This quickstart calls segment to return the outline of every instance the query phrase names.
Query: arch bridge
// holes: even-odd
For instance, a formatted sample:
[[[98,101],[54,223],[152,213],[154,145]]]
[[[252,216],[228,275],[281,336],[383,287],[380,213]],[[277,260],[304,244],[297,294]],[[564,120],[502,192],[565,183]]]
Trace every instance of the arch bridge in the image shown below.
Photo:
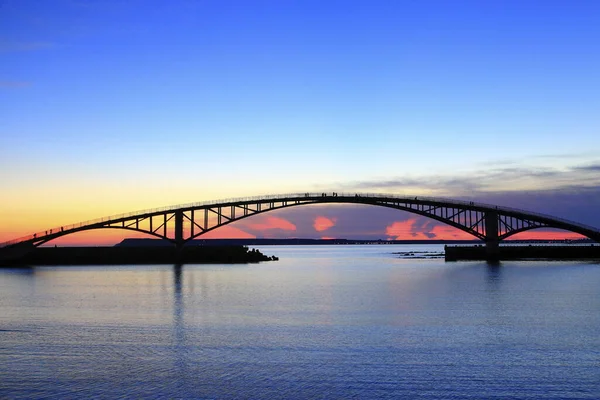
[[[194,203],[141,211],[101,218],[39,232],[0,244],[0,247],[38,246],[57,238],[78,232],[96,229],[115,228],[141,232],[167,240],[178,246],[182,246],[187,242],[204,234],[227,224],[258,214],[294,206],[337,203],[344,203],[380,206],[409,212],[431,218],[466,232],[484,241],[489,252],[494,252],[500,241],[517,233],[537,228],[557,228],[577,233],[600,243],[600,229],[547,215],[511,208],[474,202],[432,197],[396,196],[387,194],[345,193],[326,192],[328,193],[303,193],[250,197]]]

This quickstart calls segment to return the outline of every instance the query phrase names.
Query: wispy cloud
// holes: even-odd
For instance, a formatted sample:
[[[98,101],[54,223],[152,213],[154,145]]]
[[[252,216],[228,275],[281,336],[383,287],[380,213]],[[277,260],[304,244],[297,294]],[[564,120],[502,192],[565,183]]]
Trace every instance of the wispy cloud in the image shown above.
[[[556,160],[560,159],[565,160],[574,160],[572,159],[579,160],[585,158],[593,157],[597,156],[595,152],[587,151],[588,152],[566,153],[561,153],[541,154],[532,156],[532,158],[543,159],[552,159]]]
[[[448,196],[461,196],[500,191],[544,190],[579,187],[594,187],[600,185],[600,162],[593,162],[585,165],[574,165],[563,168],[540,167],[534,166],[512,166],[483,169],[467,173],[413,177],[401,177],[383,180],[375,180],[351,182],[345,185],[345,190],[370,191],[392,191],[396,193],[411,193]]]
[[[592,172],[596,172],[600,173],[600,163],[595,163],[597,164],[592,164],[579,166],[575,168],[575,169],[579,171]]]

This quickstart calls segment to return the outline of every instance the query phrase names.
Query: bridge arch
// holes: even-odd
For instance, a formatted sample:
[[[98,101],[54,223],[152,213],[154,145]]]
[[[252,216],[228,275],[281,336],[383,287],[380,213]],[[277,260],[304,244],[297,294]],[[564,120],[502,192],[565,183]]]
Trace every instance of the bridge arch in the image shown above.
[[[130,228],[131,227],[111,226],[99,226],[97,227],[92,227],[84,229],[77,231],[65,231],[55,236],[48,238],[46,238],[34,244],[37,247],[52,241],[61,237],[83,232],[87,232],[95,230],[106,229],[116,229],[120,230],[131,231],[148,235],[161,239],[165,238],[159,234],[140,229]]]
[[[344,194],[328,192],[329,193],[306,193],[262,196],[212,201],[172,206],[117,215],[47,230],[0,244],[0,248],[22,244],[37,246],[63,236],[92,229],[117,228],[146,233],[156,237],[168,240],[179,246],[218,228],[249,217],[271,211],[301,205],[342,203],[380,206],[413,213],[433,219],[466,232],[484,241],[488,247],[495,247],[501,241],[517,233],[538,228],[556,228],[577,233],[596,241],[600,241],[600,229],[551,216],[516,209],[468,201],[429,197],[397,196],[386,194],[376,194],[360,193]]]

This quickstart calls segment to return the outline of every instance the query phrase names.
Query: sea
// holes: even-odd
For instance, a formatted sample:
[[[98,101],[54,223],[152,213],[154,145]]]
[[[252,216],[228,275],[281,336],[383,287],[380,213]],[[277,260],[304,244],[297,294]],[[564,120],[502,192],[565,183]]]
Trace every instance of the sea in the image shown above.
[[[441,257],[443,245],[322,245],[318,246],[259,246],[261,253],[279,256],[279,261],[246,264],[41,267],[0,270],[0,399],[15,399],[404,399],[600,399],[600,262],[575,261],[446,262]]]

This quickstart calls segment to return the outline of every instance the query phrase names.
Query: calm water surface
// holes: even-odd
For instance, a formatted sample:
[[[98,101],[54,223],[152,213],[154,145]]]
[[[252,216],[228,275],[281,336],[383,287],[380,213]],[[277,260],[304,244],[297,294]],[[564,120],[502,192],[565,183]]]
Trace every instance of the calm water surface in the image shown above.
[[[281,256],[278,262],[244,265],[215,265],[92,267],[42,267],[25,270],[0,270],[0,398],[118,398],[283,399],[304,398],[342,399],[357,398],[399,398],[600,399],[600,263],[583,262],[506,262],[494,267],[481,262],[447,263],[439,259],[401,259],[392,252],[443,250],[440,246],[277,246],[260,248],[264,253]]]

